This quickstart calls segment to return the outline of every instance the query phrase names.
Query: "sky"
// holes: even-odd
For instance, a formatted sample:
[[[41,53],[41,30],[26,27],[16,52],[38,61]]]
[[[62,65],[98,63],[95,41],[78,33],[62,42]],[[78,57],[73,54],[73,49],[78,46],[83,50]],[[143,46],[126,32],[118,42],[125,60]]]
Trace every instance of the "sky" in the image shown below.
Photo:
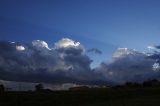
[[[52,46],[55,41],[64,37],[68,37],[82,42],[86,47],[90,48],[94,47],[98,45],[98,48],[103,49],[108,56],[104,55],[106,59],[109,59],[116,47],[122,47],[133,48],[139,50],[144,51],[147,46],[157,44],[159,43],[159,39],[157,39],[160,33],[159,29],[160,27],[159,18],[160,20],[159,8],[160,2],[157,0],[103,0],[41,0],[1,0],[0,7],[0,19],[1,23],[0,28],[0,39],[5,40],[21,41],[26,42],[31,42],[32,40],[39,39],[47,41]]]
[[[14,48],[11,46],[15,46],[17,51],[21,51],[26,50],[26,51],[22,53],[18,53],[14,50],[10,49],[10,53],[13,53],[12,56],[17,57],[16,60],[23,59],[18,56],[22,55],[26,57],[23,61],[28,59],[32,63],[36,63],[36,59],[30,60],[30,57],[28,57],[29,51],[33,51],[33,54],[37,52],[37,48],[42,52],[38,58],[42,58],[41,54],[46,58],[44,54],[52,57],[54,62],[56,57],[50,56],[56,53],[62,54],[65,52],[66,57],[71,61],[69,56],[66,52],[76,51],[81,59],[85,58],[85,62],[78,60],[76,67],[81,64],[86,62],[88,70],[100,70],[111,68],[119,63],[120,60],[116,61],[112,59],[114,54],[128,54],[138,54],[137,58],[138,56],[144,57],[145,56],[139,53],[148,52],[147,46],[150,46],[150,50],[154,51],[159,52],[159,46],[160,38],[159,40],[160,32],[160,12],[159,14],[160,6],[160,0],[0,0],[0,41],[1,46],[1,58],[5,58],[13,60],[5,55],[8,49],[3,48]],[[152,61],[146,60],[150,67],[147,70],[151,68],[154,63],[157,63],[157,59],[153,58],[156,60]],[[62,60],[55,64],[61,65],[64,61],[68,64],[68,60]],[[15,42],[15,44],[9,44],[5,41]],[[76,80],[81,83],[83,82],[81,78]],[[48,59],[48,65],[50,68],[51,63]],[[54,53],[48,53],[48,48],[50,51],[54,51]],[[145,63],[146,61],[141,58],[141,62]],[[0,67],[2,69],[7,69],[8,66],[4,67]],[[138,67],[136,62],[133,68]],[[103,82],[103,78],[101,79],[97,78],[101,82]],[[66,50],[64,45],[69,45]],[[32,66],[29,64],[30,68],[39,66]],[[108,78],[111,77],[107,75],[103,76]],[[67,80],[72,83],[72,81],[70,81],[73,77]],[[115,82],[119,79],[118,78],[114,78]],[[122,58],[123,62],[128,62],[128,60],[123,60]],[[37,45],[34,45],[33,41],[35,41]],[[39,48],[43,48],[47,49],[47,51]],[[153,57],[158,57],[156,53]],[[16,78],[12,78],[11,80],[16,80]],[[48,44],[44,46],[44,42]],[[81,45],[74,46],[79,43]],[[6,62],[0,64],[8,64]],[[12,62],[13,69],[15,67]],[[104,74],[104,72],[98,72],[99,73]],[[50,79],[46,81],[46,82],[50,82]],[[93,61],[90,64],[89,60]],[[110,78],[109,81],[114,79]],[[144,64],[140,65],[144,67]],[[107,72],[112,74],[113,72]],[[3,79],[9,79],[7,77]],[[129,58],[133,61],[130,57],[126,57]],[[74,67],[73,63],[69,63],[73,65]],[[112,63],[113,65],[108,65]],[[159,68],[159,65],[156,66]],[[20,64],[19,62],[16,64]],[[116,49],[121,48],[123,49]]]

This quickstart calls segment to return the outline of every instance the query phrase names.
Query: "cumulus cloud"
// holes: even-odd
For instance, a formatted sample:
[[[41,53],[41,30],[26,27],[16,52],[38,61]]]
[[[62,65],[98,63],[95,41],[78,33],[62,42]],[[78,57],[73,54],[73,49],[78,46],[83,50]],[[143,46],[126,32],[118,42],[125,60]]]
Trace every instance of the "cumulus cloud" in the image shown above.
[[[140,82],[151,78],[159,78],[160,73],[158,72],[157,74],[152,68],[155,60],[149,59],[147,54],[136,51],[131,49],[123,48],[118,48],[116,52],[113,55],[113,57],[111,61],[107,62],[102,62],[100,66],[96,68],[96,72],[99,73],[101,73],[101,75],[105,76],[106,79],[111,80],[114,82],[119,83],[126,83],[124,82],[129,81]]]
[[[160,46],[156,45],[158,46],[150,46],[150,48],[152,48],[153,53],[152,51],[148,57],[149,58],[155,61],[155,63],[153,65],[153,70],[156,71],[160,71],[160,65],[159,67],[160,61]]]
[[[158,63],[154,63],[153,66],[153,70],[155,71],[159,71],[160,69],[160,64]]]
[[[17,45],[16,47],[17,51],[24,51],[25,49],[25,47],[24,47],[20,45],[21,46]]]
[[[125,48],[118,48],[116,52],[114,52],[112,57],[115,58],[123,57],[124,56],[129,55],[133,55],[139,53],[135,51],[136,50]]]
[[[49,48],[47,43],[45,41],[39,40],[34,40],[33,42],[32,40],[32,45],[38,48],[45,48],[50,50],[50,48]]]
[[[96,48],[92,48],[92,49],[87,50],[87,52],[93,52],[97,54],[102,54],[102,51]]]
[[[148,49],[157,50],[159,51],[160,47],[159,45],[155,45],[153,46],[149,46],[147,47]]]
[[[76,42],[68,38],[63,38],[56,43],[55,44],[56,49],[57,48],[61,48],[74,47],[79,47],[80,46],[80,42]]]
[[[55,43],[53,47],[49,47],[45,41],[39,40],[34,40],[33,42],[29,43],[10,42],[6,41],[0,41],[0,79],[5,80],[13,81],[34,82],[40,82],[56,84],[70,83],[79,84],[101,85],[114,83],[123,83],[127,81],[134,81],[139,82],[143,81],[147,79],[156,78],[160,78],[160,52],[157,50],[160,50],[159,46],[154,46],[154,49],[156,49],[156,53],[154,50],[150,53],[142,53],[132,49],[124,48],[119,48],[113,53],[112,60],[107,62],[102,62],[97,68],[91,69],[90,65],[92,61],[86,54],[84,47],[80,43],[68,38],[63,38]],[[91,52],[102,53],[98,49],[93,48],[86,52]]]
[[[84,52],[84,50],[80,43],[67,38],[63,38],[63,39],[57,42],[54,47],[49,48],[48,45],[45,41],[37,40],[36,40],[31,43],[27,44],[21,43],[16,43],[18,42],[13,43],[5,41],[0,41],[0,79],[5,80],[16,81],[37,82],[56,83],[79,83],[94,84],[98,82],[101,82],[101,78],[94,74],[94,73],[90,67],[90,65],[92,61]]]

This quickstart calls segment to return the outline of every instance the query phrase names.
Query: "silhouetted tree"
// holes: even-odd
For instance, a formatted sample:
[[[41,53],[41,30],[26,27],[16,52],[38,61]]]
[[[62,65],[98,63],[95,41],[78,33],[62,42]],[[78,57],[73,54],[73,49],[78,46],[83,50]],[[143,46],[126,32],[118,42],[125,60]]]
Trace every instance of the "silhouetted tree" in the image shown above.
[[[0,92],[4,92],[5,90],[5,88],[3,84],[1,84],[0,87]]]
[[[138,83],[134,82],[127,82],[126,81],[125,86],[130,87],[141,87],[142,85]]]
[[[160,82],[156,79],[152,79],[154,80],[148,80],[143,82],[143,86],[149,87],[156,86],[160,86]]]
[[[42,91],[44,88],[43,84],[38,84],[35,86],[35,90],[38,91]]]
[[[133,86],[133,83],[131,82],[127,82],[126,81],[125,86]]]

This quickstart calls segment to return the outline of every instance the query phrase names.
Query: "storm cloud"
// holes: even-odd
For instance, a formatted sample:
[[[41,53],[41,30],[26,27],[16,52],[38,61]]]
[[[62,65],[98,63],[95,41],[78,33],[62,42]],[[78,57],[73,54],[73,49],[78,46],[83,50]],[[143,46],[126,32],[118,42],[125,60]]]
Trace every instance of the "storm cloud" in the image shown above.
[[[84,46],[79,42],[77,42],[68,38],[63,38],[55,43],[50,48],[45,41],[39,40],[35,40],[30,43],[11,42],[7,41],[0,41],[0,79],[3,80],[11,81],[32,82],[58,84],[71,83],[82,84],[93,85],[116,84],[123,83],[127,81],[141,82],[145,80],[155,78],[159,79],[160,75],[160,71],[156,71],[160,69],[159,63],[160,57],[159,46],[155,46],[151,53],[144,53],[134,50],[126,48],[118,48],[113,54],[111,61],[103,62],[97,67],[93,69],[90,66],[92,61],[88,55],[86,54]],[[96,51],[99,49],[90,49],[90,51]],[[97,52],[101,53],[100,51]]]
[[[47,43],[44,41],[39,40],[35,40],[31,43],[29,44],[13,42],[4,41],[0,41],[0,79],[5,80],[16,81],[37,82],[54,83],[52,84],[66,83],[95,84],[93,83],[101,82],[100,77],[97,77],[90,67],[90,65],[92,61],[84,52],[84,50],[83,46],[79,43],[67,38],[64,38],[59,41],[55,43],[53,47],[49,48]]]
[[[102,62],[100,66],[95,69],[95,70],[107,79],[117,83],[124,83],[128,81],[133,82],[141,82],[145,80],[150,79],[156,78],[159,79],[160,73],[160,72],[156,71],[156,73],[153,69],[153,65],[155,61],[154,59],[148,58],[148,54],[139,52],[138,51],[126,48],[118,48],[116,52],[114,53],[111,61],[107,62]]]

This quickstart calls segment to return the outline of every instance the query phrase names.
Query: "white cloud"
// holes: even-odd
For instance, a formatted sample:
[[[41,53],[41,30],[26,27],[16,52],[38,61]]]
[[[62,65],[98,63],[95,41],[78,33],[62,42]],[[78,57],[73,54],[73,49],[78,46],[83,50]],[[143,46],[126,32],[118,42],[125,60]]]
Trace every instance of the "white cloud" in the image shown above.
[[[79,47],[80,46],[80,42],[76,42],[71,39],[67,38],[63,38],[56,43],[55,44],[55,48],[61,48],[74,47]]]
[[[16,50],[19,51],[24,51],[25,49],[25,47],[21,45],[20,46],[16,46]]]
[[[115,58],[119,58],[123,56],[130,55],[136,55],[138,52],[137,51],[133,49],[123,48],[119,48],[114,52],[112,57]]]
[[[147,48],[150,50],[155,49],[155,47],[153,46],[148,46]]]
[[[16,42],[11,42],[9,43],[14,44]]]
[[[152,50],[158,52],[160,52],[159,47],[157,46],[148,46],[147,48],[152,51]]]
[[[154,63],[153,66],[153,70],[155,71],[159,71],[160,69],[160,64],[158,63]]]
[[[49,48],[47,43],[45,41],[39,40],[35,40],[33,41],[32,42],[33,46],[40,48],[45,48],[49,50],[51,49]]]

